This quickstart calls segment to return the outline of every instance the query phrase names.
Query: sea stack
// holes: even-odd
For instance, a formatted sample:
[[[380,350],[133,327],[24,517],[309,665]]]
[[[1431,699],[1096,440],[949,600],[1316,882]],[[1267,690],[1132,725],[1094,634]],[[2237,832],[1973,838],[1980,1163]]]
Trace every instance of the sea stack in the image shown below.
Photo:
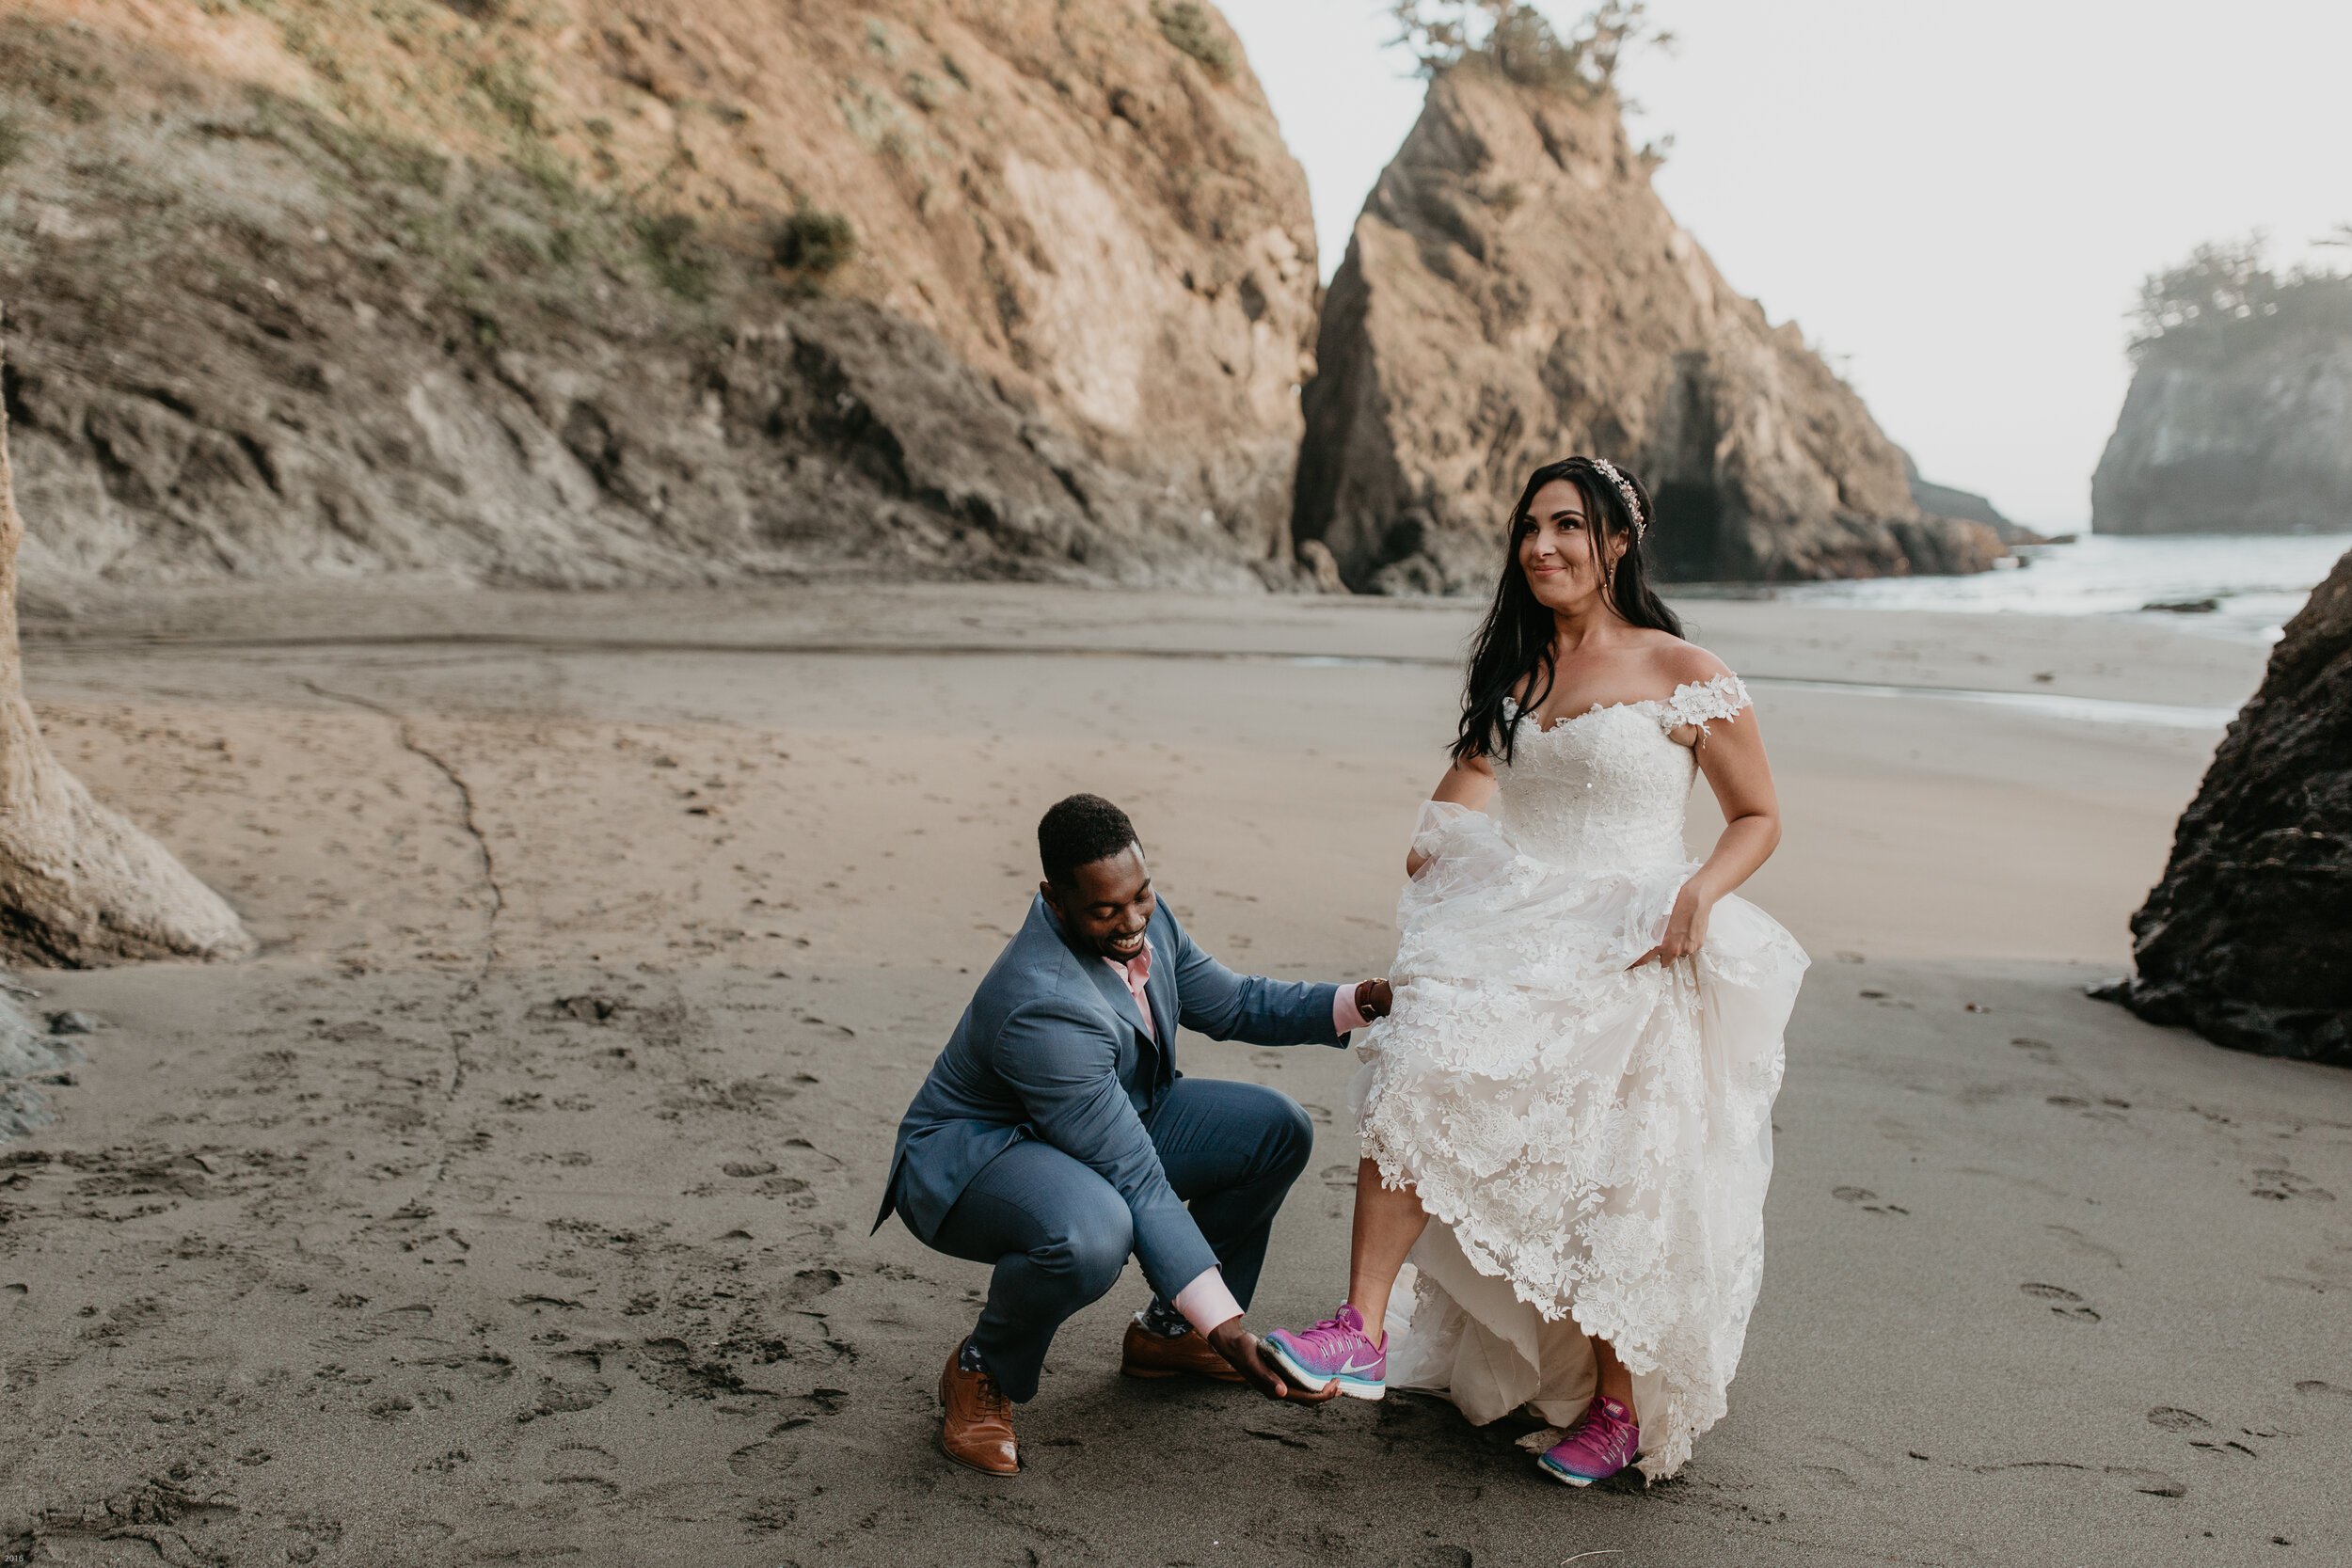
[[[1307,187],[1231,29],[1200,0],[1073,8],[1044,0],[934,0],[875,8],[678,0],[630,5],[215,6],[189,0],[24,0],[0,21],[12,85],[1,121],[0,291],[10,302],[21,499],[40,526],[24,549],[30,588],[231,578],[293,581],[389,572],[565,587],[833,577],[1001,578],[1248,589],[1305,583],[1287,533],[1302,381],[1319,288]]]
[[[2101,533],[2344,531],[2352,529],[2352,280],[2326,276],[2279,280],[2259,266],[2243,265],[2223,271],[2221,299],[2173,304],[2170,325],[2137,344],[2136,373],[2092,483],[2092,527]],[[2180,280],[2201,276],[2194,264],[2151,283],[2153,293],[2181,294]]]
[[[2219,1044],[2242,1050],[2352,1067],[2352,554],[2345,555],[2285,629],[2260,689],[2231,726],[2194,800],[2182,816],[2166,874],[2132,921],[2137,975],[2102,992],[2154,1022],[2189,1025]]]
[[[1399,593],[1483,592],[1498,566],[1504,517],[1532,467],[1580,451],[1623,462],[1645,476],[1660,507],[1652,561],[1671,579],[1781,579],[1982,570],[2007,552],[1989,525],[1923,515],[1909,487],[1903,454],[1790,323],[1771,326],[1760,305],[1735,293],[1651,188],[1652,159],[1630,146],[1615,98],[1518,83],[1475,54],[1435,73],[1420,120],[1367,200],[1324,306],[1292,527],[1298,540],[1324,545],[1351,588]]]

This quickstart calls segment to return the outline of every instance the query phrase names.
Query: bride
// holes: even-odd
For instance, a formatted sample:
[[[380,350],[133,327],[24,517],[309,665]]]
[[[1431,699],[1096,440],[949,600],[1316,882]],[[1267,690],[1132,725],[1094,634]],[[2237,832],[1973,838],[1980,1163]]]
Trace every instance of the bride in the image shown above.
[[[1734,892],[1773,852],[1781,828],[1762,741],[1742,683],[1716,657],[1691,643],[1646,583],[1642,546],[1652,506],[1641,483],[1604,460],[1575,457],[1535,469],[1514,514],[1509,558],[1471,656],[1454,762],[1422,811],[1406,865],[1391,1014],[1359,1037],[1359,1163],[1347,1300],[1331,1318],[1302,1333],[1275,1330],[1266,1349],[1298,1383],[1378,1400],[1389,1385],[1441,1391],[1481,1425],[1523,1406],[1562,1428],[1539,1464],[1557,1480],[1584,1486],[1635,1463],[1652,1480],[1675,1473],[1724,1406],[1762,1270],[1761,1212],[1771,1167],[1771,1109],[1782,1074],[1782,1033],[1808,960],[1790,935]],[[1695,771],[1706,774],[1727,825],[1703,864],[1686,858],[1682,818]],[[1410,1307],[1389,1307],[1410,1254]]]

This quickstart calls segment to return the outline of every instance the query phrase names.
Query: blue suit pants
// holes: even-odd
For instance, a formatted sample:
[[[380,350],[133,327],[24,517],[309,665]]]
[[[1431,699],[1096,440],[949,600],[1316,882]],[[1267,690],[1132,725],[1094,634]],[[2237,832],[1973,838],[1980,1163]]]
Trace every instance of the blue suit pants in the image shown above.
[[[990,1162],[968,1184],[929,1244],[951,1256],[995,1265],[988,1298],[972,1337],[982,1359],[1009,1399],[1024,1402],[1034,1396],[1047,1349],[1062,1322],[1108,1291],[1123,1269],[1133,1243],[1129,1211],[1119,1192],[1087,1164],[1047,1143],[1025,1138]],[[1168,1180],[1217,1257],[1225,1284],[1245,1308],[1250,1301],[1263,1262],[1272,1219],[1312,1153],[1312,1123],[1296,1102],[1271,1087],[1226,1080],[1180,1078],[1143,1118]],[[1191,1281],[1153,1282],[1170,1296]]]

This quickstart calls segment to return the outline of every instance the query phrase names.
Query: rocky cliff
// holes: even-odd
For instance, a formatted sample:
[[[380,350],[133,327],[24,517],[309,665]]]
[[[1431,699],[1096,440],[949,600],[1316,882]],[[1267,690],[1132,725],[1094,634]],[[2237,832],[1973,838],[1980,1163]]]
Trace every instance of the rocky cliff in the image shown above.
[[[1192,0],[883,0],[855,8],[802,0],[395,0],[361,8],[326,0],[17,0],[0,20],[0,295],[8,302],[25,580],[35,599],[89,581],[416,571],[567,585],[845,572],[1245,586],[1296,580],[1288,526],[1300,377],[1318,292],[1306,184],[1223,22]]]
[[[2352,319],[2220,334],[2178,347],[2163,344],[2142,356],[2092,483],[2092,528],[2102,533],[2352,531]]]
[[[2190,1025],[2221,1045],[2352,1067],[2352,554],[2346,555],[2285,629],[2260,689],[2231,726],[2193,802],[2183,816],[2166,875],[2132,921],[2137,975],[2105,993],[2155,1022]]]
[[[1369,198],[1325,302],[1292,525],[1304,548],[1320,540],[1351,586],[1409,592],[1484,590],[1496,571],[1504,516],[1533,466],[1581,450],[1619,460],[1642,472],[1659,501],[1654,562],[1670,578],[1788,578],[1980,570],[2005,549],[1985,524],[1924,515],[1911,495],[1901,453],[1790,324],[1771,327],[1759,305],[1734,293],[1650,188],[1651,165],[1629,145],[1614,101],[1518,85],[1476,58],[1438,72],[1418,123]]]

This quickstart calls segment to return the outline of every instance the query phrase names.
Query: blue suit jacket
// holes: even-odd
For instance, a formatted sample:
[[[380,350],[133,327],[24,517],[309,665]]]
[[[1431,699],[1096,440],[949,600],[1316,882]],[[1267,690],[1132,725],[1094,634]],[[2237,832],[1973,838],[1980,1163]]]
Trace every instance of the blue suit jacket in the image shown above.
[[[929,1243],[975,1175],[1016,1140],[1040,1138],[1090,1166],[1120,1193],[1132,1212],[1135,1254],[1154,1289],[1171,1296],[1217,1259],[1171,1188],[1143,1120],[1177,1077],[1169,1048],[1179,1023],[1204,1035],[1259,1044],[1344,1043],[1331,1024],[1335,987],[1235,975],[1196,946],[1162,901],[1146,929],[1153,965],[1147,988],[1153,1037],[1146,1037],[1133,995],[1110,964],[1072,946],[1041,895],[1035,897],[1022,928],[993,965],[902,1119],[876,1229],[896,1207],[917,1236]]]

